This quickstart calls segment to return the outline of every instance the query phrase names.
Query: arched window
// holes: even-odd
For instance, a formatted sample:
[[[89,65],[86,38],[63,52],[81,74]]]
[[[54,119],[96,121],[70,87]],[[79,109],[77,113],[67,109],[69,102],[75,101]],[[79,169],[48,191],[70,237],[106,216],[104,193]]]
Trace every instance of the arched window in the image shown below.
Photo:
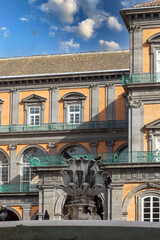
[[[142,199],[142,221],[153,222],[160,222],[160,198],[155,196],[147,196],[143,198]]]
[[[41,150],[41,149],[34,147],[36,148],[31,148],[25,151],[22,157],[21,164],[21,183],[24,184],[29,184],[36,175],[35,173],[31,171],[30,164],[30,157],[34,156],[35,157],[41,156],[45,155],[44,151]]]
[[[9,164],[7,156],[2,152],[0,152],[0,184],[7,184],[8,182],[8,172]]]
[[[66,158],[64,159],[68,158],[67,155],[69,154],[70,156],[81,157],[79,156],[83,155],[81,156],[89,154],[88,153],[88,152],[83,146],[77,145],[73,145],[69,146],[63,150],[61,154],[62,158]]]

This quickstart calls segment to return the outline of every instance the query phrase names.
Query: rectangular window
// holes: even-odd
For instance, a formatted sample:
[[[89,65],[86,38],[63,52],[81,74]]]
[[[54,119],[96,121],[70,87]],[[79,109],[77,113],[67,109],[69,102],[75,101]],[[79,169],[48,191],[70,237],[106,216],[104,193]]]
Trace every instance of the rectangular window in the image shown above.
[[[156,75],[156,81],[159,82],[160,82],[160,50],[157,50],[156,53],[156,69],[157,75],[156,73],[157,77]]]
[[[69,105],[68,108],[68,122],[71,123],[80,123],[80,105]]]
[[[39,125],[40,125],[40,107],[30,107],[29,110],[29,125],[34,125],[32,126]]]
[[[142,221],[153,222],[159,222],[160,220],[160,199],[157,197],[149,196],[151,197],[147,197],[143,199],[142,200],[142,207],[143,205],[142,212]]]

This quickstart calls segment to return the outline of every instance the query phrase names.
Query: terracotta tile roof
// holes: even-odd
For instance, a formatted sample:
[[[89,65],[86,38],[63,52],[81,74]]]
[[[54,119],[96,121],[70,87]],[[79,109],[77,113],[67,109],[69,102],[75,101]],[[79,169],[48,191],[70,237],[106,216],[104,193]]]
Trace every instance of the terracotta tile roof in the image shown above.
[[[151,1],[139,4],[135,5],[134,4],[134,8],[148,7],[160,6],[160,0],[154,0],[152,1]]]
[[[0,59],[0,76],[14,76],[23,75],[46,74],[65,73],[78,72],[99,71],[106,70],[129,69],[129,50],[123,50],[121,51],[91,52],[85,53],[69,54],[51,55],[33,56],[25,57],[3,58]]]

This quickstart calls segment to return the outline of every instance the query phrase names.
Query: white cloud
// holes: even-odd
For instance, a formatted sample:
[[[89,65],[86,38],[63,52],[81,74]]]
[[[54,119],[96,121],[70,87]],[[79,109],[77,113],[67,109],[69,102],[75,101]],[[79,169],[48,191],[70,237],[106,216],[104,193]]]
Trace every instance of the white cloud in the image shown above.
[[[129,0],[131,1],[127,0],[122,0],[121,2],[120,0],[120,5],[121,3],[122,7],[127,8],[132,7],[137,4],[144,2],[145,2],[145,0],[141,1],[143,0]]]
[[[54,25],[53,24],[50,28],[50,30],[52,30],[57,31],[58,29],[58,27]]]
[[[83,38],[87,40],[88,39],[92,37],[94,33],[95,23],[93,19],[88,18],[88,19],[85,20],[79,23],[78,26],[66,26],[62,29],[65,31],[70,32],[75,32]]]
[[[101,49],[104,50],[119,50],[120,48],[119,44],[113,41],[108,42],[110,41],[99,40],[99,44],[101,45]]]
[[[114,16],[110,16],[108,19],[108,26],[110,29],[114,29],[118,31],[121,31],[123,29],[122,24],[119,23],[117,18]]]
[[[9,29],[8,31],[6,27],[1,27],[0,29],[2,33],[3,38],[7,38],[9,35]]]
[[[5,27],[1,27],[0,29],[3,31],[7,30],[7,28]]]
[[[42,11],[48,13],[46,12],[50,13],[54,12],[61,16],[62,21],[68,23],[72,23],[73,21],[74,16],[77,11],[78,11],[77,0],[48,0],[48,2],[46,3],[41,4],[40,8],[41,10]]]
[[[85,20],[78,24],[78,31],[79,35],[83,37],[84,39],[88,39],[91,38],[94,32],[94,29],[95,23],[93,19],[88,18],[88,19]]]
[[[28,3],[31,4],[37,1],[38,0],[28,0]]]
[[[19,18],[19,20],[25,22],[29,21],[29,19],[24,17],[20,17],[22,18]]]
[[[6,38],[9,36],[9,30],[7,30],[3,32],[3,37]]]
[[[65,51],[68,52],[69,52],[70,47],[71,48],[75,48],[75,49],[80,47],[80,44],[78,43],[74,43],[74,41],[75,40],[71,39],[68,41],[60,42],[60,48]]]
[[[56,33],[56,32],[58,29],[58,27],[54,25],[53,24],[50,28],[49,35],[50,37],[54,37]]]

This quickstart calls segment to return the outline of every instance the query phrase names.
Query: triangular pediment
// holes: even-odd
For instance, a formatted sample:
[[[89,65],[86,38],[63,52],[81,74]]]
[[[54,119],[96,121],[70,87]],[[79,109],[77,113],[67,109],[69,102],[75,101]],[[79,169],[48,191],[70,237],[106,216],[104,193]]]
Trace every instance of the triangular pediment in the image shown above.
[[[160,44],[160,33],[157,33],[153,35],[147,40],[149,43],[158,43],[159,42]]]
[[[160,118],[156,120],[147,124],[146,127],[148,129],[160,129]]]
[[[45,102],[47,99],[43,97],[39,96],[35,94],[33,94],[29,96],[23,99],[22,98],[22,102],[26,103],[33,102]]]

